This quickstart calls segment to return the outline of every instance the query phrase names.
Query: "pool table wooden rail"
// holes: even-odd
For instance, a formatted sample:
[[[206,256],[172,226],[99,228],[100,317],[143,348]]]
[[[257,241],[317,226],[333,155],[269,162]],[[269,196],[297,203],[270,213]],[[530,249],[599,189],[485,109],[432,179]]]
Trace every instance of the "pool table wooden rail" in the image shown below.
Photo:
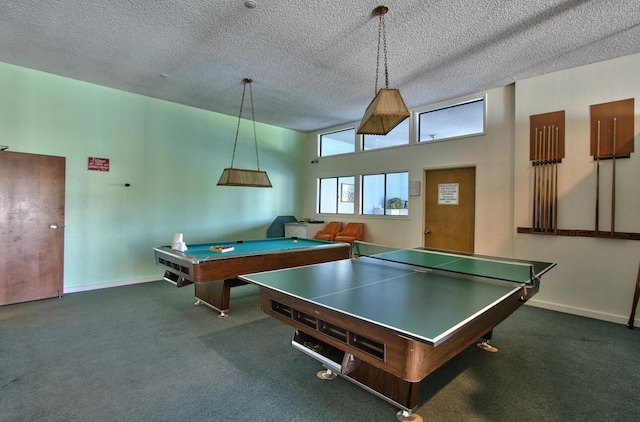
[[[237,278],[242,274],[246,274],[301,266],[344,259],[348,259],[350,255],[350,245],[345,243],[328,243],[315,247],[277,250],[261,253],[237,254],[219,257],[209,260],[196,260],[165,247],[154,248],[156,264],[165,269],[164,279],[180,287],[194,283],[196,304],[203,303],[219,311],[223,317],[229,309],[230,288],[248,283]]]

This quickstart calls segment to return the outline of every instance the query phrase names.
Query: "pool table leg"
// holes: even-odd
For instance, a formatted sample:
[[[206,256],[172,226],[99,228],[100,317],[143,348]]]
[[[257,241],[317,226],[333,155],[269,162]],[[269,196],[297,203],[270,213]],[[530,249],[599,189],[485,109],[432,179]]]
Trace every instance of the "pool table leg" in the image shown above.
[[[217,317],[222,318],[229,316],[228,315],[225,311],[219,309],[200,299],[199,300],[196,296],[196,299],[194,303],[194,306],[204,305],[209,307],[219,312],[220,313]]]
[[[228,316],[230,297],[230,291],[231,287],[242,285],[247,283],[237,279],[227,279],[204,282],[199,282],[195,283],[195,293],[196,301],[194,305],[204,304],[214,309],[220,313],[219,317],[224,317]]]

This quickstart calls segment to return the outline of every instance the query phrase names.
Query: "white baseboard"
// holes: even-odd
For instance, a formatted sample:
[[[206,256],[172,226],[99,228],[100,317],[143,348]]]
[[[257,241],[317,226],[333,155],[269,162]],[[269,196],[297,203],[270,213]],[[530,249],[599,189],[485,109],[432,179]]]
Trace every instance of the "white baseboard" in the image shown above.
[[[629,317],[625,316],[616,315],[580,308],[563,305],[531,299],[526,303],[533,306],[545,309],[566,313],[574,315],[596,319],[620,324],[627,325]],[[635,326],[640,321],[637,319],[633,321]]]
[[[117,281],[111,282],[94,284],[72,287],[64,287],[64,294],[76,293],[79,292],[95,290],[107,288],[117,287],[136,284],[157,281],[161,280],[163,277],[146,277],[134,279]]]

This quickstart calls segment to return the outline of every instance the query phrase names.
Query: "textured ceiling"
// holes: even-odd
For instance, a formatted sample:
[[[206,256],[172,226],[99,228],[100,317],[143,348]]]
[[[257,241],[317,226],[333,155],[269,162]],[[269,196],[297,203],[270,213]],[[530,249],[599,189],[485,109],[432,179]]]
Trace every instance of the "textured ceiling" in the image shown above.
[[[374,95],[378,18],[371,15],[376,6],[383,3],[391,9],[385,18],[387,33],[390,87],[400,89],[409,109],[419,106],[509,84],[533,76],[640,52],[640,3],[636,0],[478,0],[396,0],[383,2],[366,0],[256,0],[257,7],[249,10],[241,0],[0,0],[0,61],[160,99],[238,116],[243,78],[252,77],[256,121],[307,132],[359,120]]]

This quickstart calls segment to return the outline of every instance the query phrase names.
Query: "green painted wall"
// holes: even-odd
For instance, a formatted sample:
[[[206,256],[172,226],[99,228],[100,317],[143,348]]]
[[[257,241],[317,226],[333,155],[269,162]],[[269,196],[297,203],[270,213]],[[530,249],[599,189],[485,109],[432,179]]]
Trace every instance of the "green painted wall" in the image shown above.
[[[273,189],[221,187],[215,186],[223,168],[230,166],[237,118],[158,100],[6,64],[0,64],[0,145],[7,145],[13,151],[66,157],[65,292],[157,278],[163,273],[154,263],[152,247],[170,243],[174,232],[183,232],[186,243],[265,237],[267,228],[278,214],[302,217],[303,173],[307,138],[301,133],[258,123],[257,130],[261,169],[267,171],[273,185]],[[251,121],[242,120],[234,167],[256,169]],[[87,159],[92,156],[110,159],[110,172],[87,171]]]

